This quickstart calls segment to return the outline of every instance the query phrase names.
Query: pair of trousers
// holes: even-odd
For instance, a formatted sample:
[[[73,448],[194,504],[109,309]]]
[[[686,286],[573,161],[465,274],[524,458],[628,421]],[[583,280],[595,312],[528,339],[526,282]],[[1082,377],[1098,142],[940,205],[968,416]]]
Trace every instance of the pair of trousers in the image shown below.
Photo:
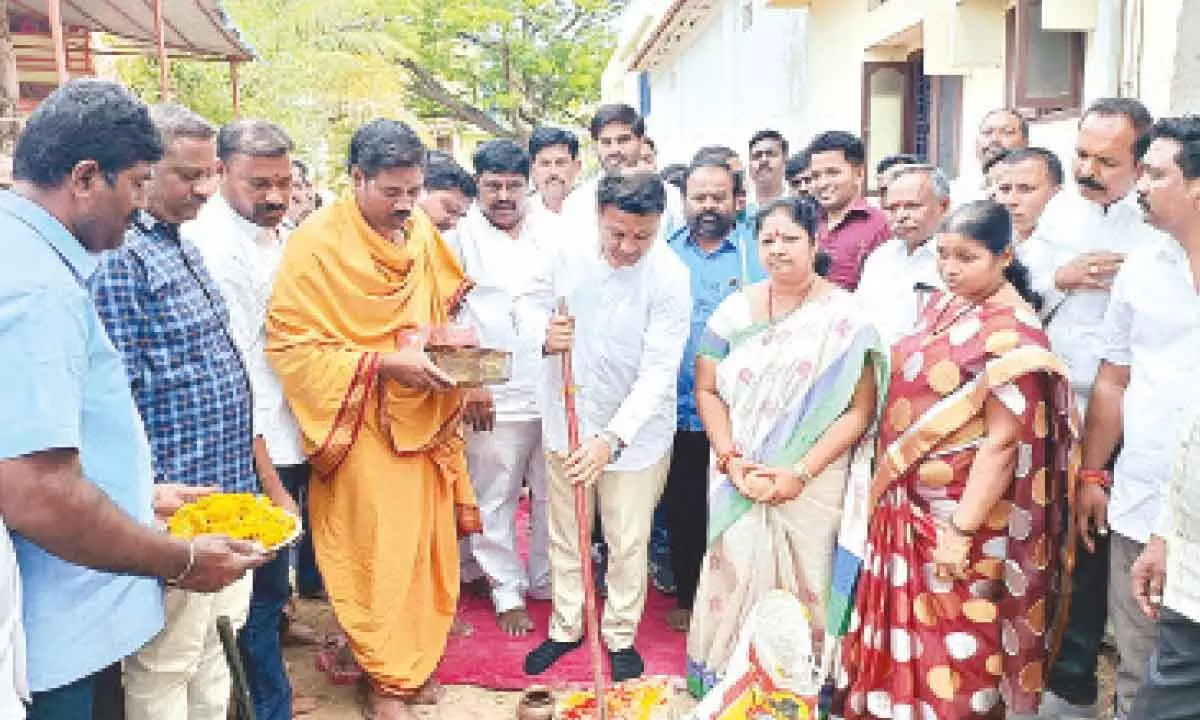
[[[32,694],[31,703],[27,709],[27,720],[123,720],[124,714],[120,662],[103,669],[67,685],[47,691]]]
[[[280,626],[283,610],[290,597],[289,554],[285,551],[277,554],[274,559],[254,571],[248,616],[238,640],[245,667],[247,680],[255,710],[256,720],[292,720],[292,690],[282,655]],[[286,470],[292,468],[280,468],[280,476]]]
[[[1156,635],[1155,623],[1142,612],[1133,595],[1131,575],[1131,567],[1144,548],[1144,544],[1113,532],[1110,538],[1110,580],[1108,594],[1109,611],[1116,639],[1118,654],[1114,716],[1119,719],[1128,717],[1135,697],[1145,678],[1148,662],[1155,645]]]
[[[1166,607],[1161,607],[1157,624],[1157,639],[1148,667],[1145,680],[1136,697],[1128,720],[1192,720],[1200,715],[1197,705],[1200,701],[1200,624]]]
[[[226,720],[232,683],[217,630],[217,617],[228,616],[235,631],[245,625],[254,578],[248,574],[223,590],[211,594],[197,593],[171,588],[166,590],[164,599],[166,626],[151,642],[125,660],[126,720]]]
[[[702,564],[707,547],[707,522],[708,514],[707,497],[710,444],[704,431],[677,431],[675,438],[664,495],[669,535],[671,539],[670,556],[677,589],[676,600],[677,607],[688,610],[693,607]]]
[[[297,503],[303,524],[303,532],[294,548],[285,554],[294,556],[296,571],[296,590],[303,597],[314,597],[323,594],[324,586],[316,563],[308,510],[309,484],[311,477],[311,465],[305,464],[290,466],[277,466],[277,471],[285,488]]]
[[[1108,616],[1107,597],[1110,565],[1108,537],[1096,537],[1095,551],[1090,553],[1081,545],[1078,549],[1072,579],[1070,611],[1059,654],[1049,674],[1048,688],[1059,697],[1073,705],[1085,706],[1095,704],[1098,699],[1097,667],[1100,649],[1105,633]]]
[[[585,515],[589,528],[597,506],[601,517],[604,537],[608,548],[607,591],[600,630],[606,645],[612,652],[632,647],[644,608],[648,583],[647,565],[649,540],[653,511],[665,485],[670,453],[649,467],[629,472],[605,471],[586,493],[587,505]],[[561,642],[575,642],[583,636],[584,586],[581,570],[573,487],[564,472],[564,455],[549,452],[549,491],[550,553],[553,599],[549,638]]]
[[[500,421],[488,432],[468,431],[466,435],[466,454],[469,471],[482,518],[483,532],[470,538],[470,550],[475,562],[491,584],[493,603],[497,614],[524,606],[526,593],[531,592],[540,597],[548,596],[550,580],[547,516],[546,462],[543,450],[541,420]],[[527,484],[530,491],[531,530],[528,574],[519,556],[517,544],[516,512],[523,484]]]

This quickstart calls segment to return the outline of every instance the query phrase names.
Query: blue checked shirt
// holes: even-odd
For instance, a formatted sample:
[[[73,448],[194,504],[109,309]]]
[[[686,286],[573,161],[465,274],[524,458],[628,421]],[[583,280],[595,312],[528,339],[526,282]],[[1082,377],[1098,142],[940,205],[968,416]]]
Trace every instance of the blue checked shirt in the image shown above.
[[[248,376],[241,357],[229,333],[227,309],[196,248],[180,238],[177,226],[170,226],[143,212],[138,214],[127,233],[123,246],[104,255],[89,287],[110,338],[123,357],[134,397],[153,448],[155,481],[216,486],[227,492],[259,492],[253,457],[252,402]]]

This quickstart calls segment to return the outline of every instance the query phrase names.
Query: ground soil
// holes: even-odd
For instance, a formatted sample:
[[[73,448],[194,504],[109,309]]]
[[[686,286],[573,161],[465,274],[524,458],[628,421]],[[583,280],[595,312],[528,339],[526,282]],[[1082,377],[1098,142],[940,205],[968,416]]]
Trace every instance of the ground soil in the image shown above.
[[[323,674],[316,671],[313,660],[314,649],[310,647],[288,647],[285,651],[289,674],[298,693],[318,698],[319,707],[317,711],[304,717],[310,720],[362,720],[354,687],[332,686]],[[418,713],[421,718],[444,720],[511,720],[515,718],[519,694],[456,686],[447,688],[447,695],[437,707],[420,709]],[[335,630],[335,625],[327,604],[314,601],[298,601],[298,619],[323,634]],[[1106,651],[1101,660],[1101,697],[1111,697],[1113,680],[1113,654]],[[674,704],[682,718],[690,703],[681,696]],[[1111,713],[1106,707],[1097,720],[1111,720]]]

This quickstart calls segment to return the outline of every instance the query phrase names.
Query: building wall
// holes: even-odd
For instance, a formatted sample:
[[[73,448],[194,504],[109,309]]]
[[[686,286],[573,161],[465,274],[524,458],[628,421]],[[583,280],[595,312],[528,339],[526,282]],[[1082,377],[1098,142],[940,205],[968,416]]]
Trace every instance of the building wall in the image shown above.
[[[765,7],[765,0],[750,0],[750,22],[746,26],[742,0],[722,0],[698,32],[659,68],[650,73],[651,109],[647,118],[648,132],[658,145],[660,164],[687,161],[698,147],[714,144],[729,145],[745,156],[747,140],[754,131],[767,127],[779,130],[796,145],[806,140],[804,62],[805,14]]]

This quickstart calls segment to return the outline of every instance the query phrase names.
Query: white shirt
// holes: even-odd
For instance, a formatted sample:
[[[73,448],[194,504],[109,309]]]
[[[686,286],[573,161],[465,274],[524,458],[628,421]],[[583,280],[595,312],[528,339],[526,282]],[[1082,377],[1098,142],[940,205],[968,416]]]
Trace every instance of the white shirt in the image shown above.
[[[1134,192],[1106,209],[1072,192],[1060,191],[1048,202],[1032,235],[1021,246],[1021,256],[1030,268],[1035,290],[1042,294],[1044,303],[1042,313],[1053,350],[1067,365],[1070,380],[1080,411],[1084,412],[1099,365],[1104,338],[1104,315],[1109,303],[1109,293],[1101,290],[1083,290],[1061,291],[1055,285],[1054,277],[1057,270],[1081,254],[1100,251],[1128,253],[1137,248],[1172,241],[1160,232],[1146,224]]]
[[[1166,581],[1163,598],[1163,605],[1195,622],[1200,623],[1200,414],[1193,419],[1178,449],[1168,489],[1167,502],[1163,503],[1156,534],[1166,540],[1167,550]]]
[[[564,222],[565,242],[588,244],[593,247],[598,247],[599,241],[597,190],[602,175],[592,178],[575,188],[563,202],[561,216]],[[658,237],[665,243],[675,231],[686,224],[682,194],[673,184],[664,182],[666,203],[659,227]]]
[[[937,269],[936,249],[932,238],[919,246],[911,253],[903,240],[893,238],[877,248],[866,259],[855,295],[878,330],[883,340],[889,347],[914,328],[928,295],[915,289],[918,283],[932,288],[945,289]]]
[[[1130,369],[1130,379],[1122,401],[1123,443],[1114,471],[1114,482],[1108,510],[1109,523],[1114,531],[1144,544],[1159,519],[1161,497],[1169,479],[1173,452],[1200,399],[1200,298],[1195,290],[1187,256],[1177,243],[1168,238],[1132,251],[1117,275],[1105,319],[1105,340],[1101,358]]]
[[[22,623],[22,603],[19,572],[15,550],[4,522],[0,517],[0,717],[16,720],[26,717],[24,702],[30,698],[26,679],[26,669],[25,636]]]
[[[281,386],[265,355],[266,336],[265,321],[275,275],[283,250],[283,239],[278,231],[260,227],[239,215],[218,192],[201,209],[196,219],[181,226],[181,235],[191,241],[200,250],[209,273],[220,290],[229,312],[231,335],[245,362],[253,393],[253,424],[255,435],[262,435],[273,464],[277,466],[293,466],[305,462],[298,426],[285,400]]]
[[[520,298],[522,331],[543,337],[549,317],[558,297],[565,297],[576,326],[573,368],[581,442],[608,430],[626,444],[622,454],[606,469],[621,472],[641,471],[661,460],[671,447],[676,429],[676,398],[678,374],[689,333],[692,307],[688,269],[666,243],[656,243],[635,266],[614,269],[596,248],[564,242],[553,265],[544,265],[535,284]],[[542,416],[545,448],[564,454],[568,449],[560,356],[548,357],[542,377]]]
[[[513,353],[512,377],[508,383],[491,388],[498,420],[513,421],[537,419],[540,415],[538,401],[543,363],[541,351],[542,333],[521,335],[518,331],[515,301],[518,294],[533,284],[546,258],[552,258],[561,232],[558,219],[551,213],[530,213],[524,218],[518,238],[514,238],[489,222],[477,206],[473,206],[454,231],[444,237],[458,258],[467,276],[476,284],[466,297],[459,318],[476,328],[483,346]]]

